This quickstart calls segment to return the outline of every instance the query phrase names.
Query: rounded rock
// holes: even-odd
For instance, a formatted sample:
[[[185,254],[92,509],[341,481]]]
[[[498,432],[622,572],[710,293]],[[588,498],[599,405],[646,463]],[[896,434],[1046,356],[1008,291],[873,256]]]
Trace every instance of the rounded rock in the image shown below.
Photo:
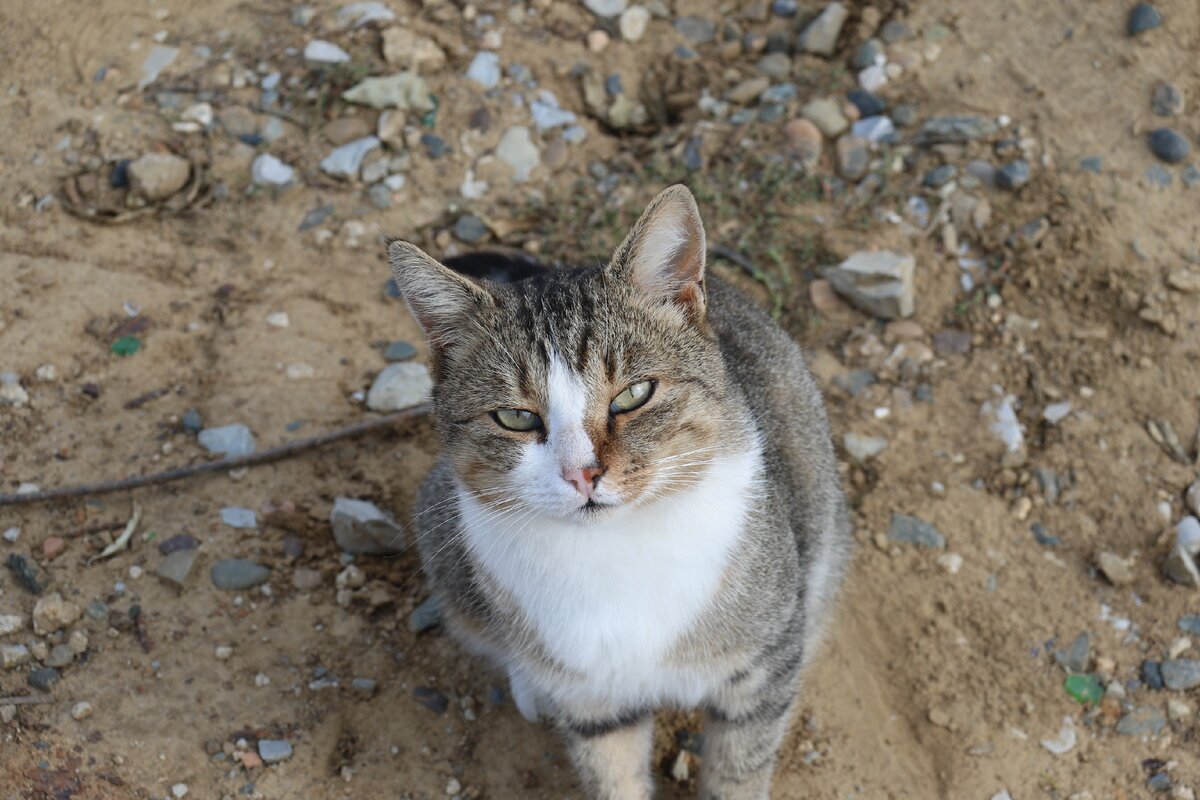
[[[86,701],[81,701],[72,706],[70,713],[73,719],[77,721],[81,721],[92,716],[94,710],[91,704]]]
[[[1155,7],[1149,3],[1140,2],[1131,11],[1128,19],[1127,28],[1128,35],[1132,37],[1162,25],[1162,16]]]
[[[811,167],[819,161],[821,155],[823,143],[823,137],[821,132],[814,123],[807,119],[791,119],[784,125],[784,132],[790,145],[796,150],[801,161]]]
[[[477,216],[473,214],[464,214],[458,218],[454,227],[454,234],[459,240],[469,244],[478,243],[487,237],[489,232],[487,225]]]
[[[129,164],[127,173],[132,191],[140,195],[146,200],[151,202],[162,200],[176,193],[186,185],[190,175],[190,163],[185,159],[169,153],[151,153],[143,156]]]
[[[639,5],[627,9],[620,15],[619,28],[622,39],[628,42],[638,42],[644,35],[651,17],[649,11]]]
[[[1011,191],[1017,191],[1028,183],[1031,173],[1029,164],[1023,160],[1015,160],[1005,165],[996,171],[994,178],[996,186]]]
[[[1179,133],[1169,128],[1159,128],[1150,133],[1148,140],[1151,149],[1158,158],[1167,163],[1180,163],[1189,157],[1191,150],[1189,142]]]
[[[1167,117],[1183,115],[1185,105],[1183,95],[1180,89],[1173,84],[1166,82],[1161,82],[1155,89],[1152,99],[1152,109],[1156,115]]]

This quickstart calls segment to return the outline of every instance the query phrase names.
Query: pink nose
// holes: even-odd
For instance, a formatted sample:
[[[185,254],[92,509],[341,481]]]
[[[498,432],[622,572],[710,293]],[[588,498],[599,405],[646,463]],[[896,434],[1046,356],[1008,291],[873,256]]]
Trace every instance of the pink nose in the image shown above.
[[[596,484],[605,471],[603,467],[586,467],[582,468],[570,469],[563,468],[562,475],[564,480],[573,485],[578,492],[585,498],[590,500]]]

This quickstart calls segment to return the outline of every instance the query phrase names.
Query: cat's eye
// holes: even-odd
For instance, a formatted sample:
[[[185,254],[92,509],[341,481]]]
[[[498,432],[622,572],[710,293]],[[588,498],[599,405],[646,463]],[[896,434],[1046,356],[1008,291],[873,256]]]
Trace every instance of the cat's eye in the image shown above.
[[[493,419],[502,427],[509,430],[519,432],[525,432],[542,429],[543,424],[540,416],[528,410],[503,408],[492,412]]]
[[[654,381],[643,381],[631,385],[616,396],[610,404],[609,409],[612,414],[617,414],[634,410],[645,404],[652,396],[655,386]]]

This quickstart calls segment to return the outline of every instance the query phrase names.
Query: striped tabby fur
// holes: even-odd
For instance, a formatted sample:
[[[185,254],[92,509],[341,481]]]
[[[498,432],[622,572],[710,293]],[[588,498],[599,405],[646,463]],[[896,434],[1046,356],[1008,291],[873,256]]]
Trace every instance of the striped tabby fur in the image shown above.
[[[477,255],[448,269],[406,242],[388,246],[394,276],[431,343],[435,417],[443,454],[420,490],[414,522],[424,568],[456,634],[507,672],[518,707],[527,717],[548,719],[561,730],[590,797],[637,800],[652,796],[650,761],[653,711],[667,706],[701,708],[708,714],[700,793],[708,800],[765,798],[804,669],[816,650],[847,560],[850,541],[823,402],[797,345],[769,317],[729,285],[705,273],[705,234],[689,190],[676,185],[657,197],[606,266],[538,271],[527,263]],[[626,387],[652,380],[651,398],[636,410],[612,414],[609,405]],[[496,409],[523,409],[541,416],[540,430],[505,430],[492,415]],[[521,279],[506,283],[467,276],[508,272]]]

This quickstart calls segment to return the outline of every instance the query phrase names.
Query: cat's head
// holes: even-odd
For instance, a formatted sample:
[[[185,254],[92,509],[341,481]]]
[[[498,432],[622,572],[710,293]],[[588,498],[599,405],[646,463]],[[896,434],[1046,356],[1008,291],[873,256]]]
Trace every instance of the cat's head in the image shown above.
[[[696,486],[714,459],[742,452],[753,434],[745,404],[727,380],[719,348],[706,319],[705,234],[693,196],[684,186],[674,186],[658,195],[605,266],[574,270],[553,270],[509,285],[474,280],[447,268],[407,242],[393,241],[388,248],[394,276],[430,343],[434,410],[442,446],[463,485],[487,506],[502,509],[527,509],[577,524],[602,519]]]

